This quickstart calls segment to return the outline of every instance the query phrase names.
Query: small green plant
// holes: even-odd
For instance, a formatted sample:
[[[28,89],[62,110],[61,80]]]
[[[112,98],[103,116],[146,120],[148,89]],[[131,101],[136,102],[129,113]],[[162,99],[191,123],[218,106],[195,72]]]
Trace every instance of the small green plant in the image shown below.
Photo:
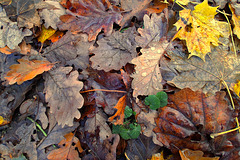
[[[131,139],[136,139],[140,135],[141,127],[140,125],[136,123],[135,117],[134,117],[136,114],[130,107],[126,106],[124,112],[125,118],[124,116],[125,120],[123,124],[124,125],[113,125],[112,129],[112,133],[115,134],[119,134],[122,138],[126,140]]]
[[[145,104],[151,107],[149,108],[155,110],[161,107],[163,107],[167,105],[168,101],[168,97],[166,93],[162,91],[160,92],[159,92],[155,95],[149,95],[149,96],[145,98]]]

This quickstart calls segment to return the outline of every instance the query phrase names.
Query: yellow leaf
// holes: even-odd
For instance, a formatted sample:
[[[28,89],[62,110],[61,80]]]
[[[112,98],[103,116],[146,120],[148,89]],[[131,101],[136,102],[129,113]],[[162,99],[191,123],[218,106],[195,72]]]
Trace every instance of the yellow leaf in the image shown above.
[[[17,82],[18,85],[22,84],[25,81],[30,80],[39,74],[41,74],[45,71],[47,71],[51,69],[54,65],[54,63],[51,63],[45,60],[34,60],[30,61],[25,59],[20,59],[17,61],[21,64],[16,64],[12,65],[8,68],[12,69],[8,72],[6,77],[4,78],[9,81],[7,82],[11,85]]]
[[[38,36],[38,41],[42,43],[43,43],[49,38],[57,31],[55,30],[50,27],[47,29],[43,26],[45,25],[42,25],[42,31],[39,37]]]
[[[114,108],[118,109],[117,110],[117,111],[113,116],[109,117],[109,121],[112,122],[116,116],[117,117],[118,117],[116,121],[115,123],[114,121],[114,125],[122,125],[124,121],[124,112],[126,105],[126,95],[124,95],[124,96],[120,98],[118,102]]]
[[[3,126],[10,123],[11,122],[1,116],[0,117],[0,126]]]
[[[235,84],[233,88],[234,92],[239,96],[240,88],[240,81],[237,81],[239,82]]]
[[[238,16],[235,14],[235,10],[229,3],[229,7],[232,13],[232,19],[234,26],[234,31],[233,29],[234,34],[236,34],[239,40],[240,38],[240,16]]]
[[[195,9],[192,11],[188,9],[185,9],[179,12],[180,18],[175,24],[177,28],[178,32],[174,38],[178,38],[182,40],[186,40],[186,44],[189,52],[190,52],[189,58],[192,56],[197,56],[204,60],[205,62],[205,55],[210,52],[211,52],[211,44],[215,46],[218,46],[220,42],[219,39],[220,36],[227,37],[229,34],[229,28],[227,23],[225,22],[221,22],[214,19],[214,16],[218,13],[216,12],[217,8],[218,7],[212,7],[208,5],[208,1],[204,0],[203,2],[195,6]]]

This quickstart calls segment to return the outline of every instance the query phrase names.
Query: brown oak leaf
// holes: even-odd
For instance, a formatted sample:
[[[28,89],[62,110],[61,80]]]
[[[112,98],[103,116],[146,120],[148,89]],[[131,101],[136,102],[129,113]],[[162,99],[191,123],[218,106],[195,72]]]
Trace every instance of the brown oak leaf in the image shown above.
[[[61,3],[64,7],[68,8],[69,13],[60,17],[61,21],[62,21],[58,26],[60,30],[69,30],[73,32],[79,32],[79,31],[87,33],[89,35],[88,40],[91,41],[95,40],[99,32],[103,29],[106,36],[108,36],[112,33],[113,27],[113,23],[119,24],[122,20],[122,16],[118,7],[111,5],[111,3],[107,0],[77,0],[79,1],[70,0],[70,5],[65,1],[67,0],[63,0]]]
[[[46,93],[45,97],[47,102],[50,107],[50,112],[53,113],[58,123],[58,124],[63,126],[65,125],[72,126],[73,124],[73,119],[76,118],[80,118],[81,114],[78,110],[79,109],[83,106],[83,101],[84,101],[82,96],[79,92],[82,88],[83,87],[83,83],[82,82],[77,80],[78,78],[78,72],[76,71],[72,71],[71,73],[72,67],[60,67],[50,72],[49,73],[49,74],[45,76],[45,87],[44,92]]]
[[[162,90],[162,83],[161,85],[162,77],[160,72],[159,63],[160,57],[161,57],[169,43],[166,41],[162,41],[161,43],[159,42],[155,42],[152,46],[151,48],[145,49],[141,49],[141,53],[143,54],[133,59],[131,62],[132,63],[136,65],[135,69],[135,73],[130,76],[133,78],[132,85],[133,90],[134,88],[133,95],[135,98],[139,95],[153,95]]]
[[[119,70],[120,69],[134,58],[137,56],[136,47],[137,46],[134,38],[135,28],[129,28],[128,30],[123,33],[119,32],[114,32],[111,36],[107,37],[101,39],[97,42],[99,46],[91,51],[95,54],[94,56],[89,59],[92,61],[92,66],[94,69],[103,70],[107,72],[113,69],[115,70]]]
[[[213,139],[210,138],[210,134],[215,133],[226,131],[230,129],[235,128],[236,124],[235,120],[233,116],[233,111],[229,105],[229,102],[224,97],[226,92],[218,92],[213,96],[208,97],[200,91],[195,92],[188,88],[186,88],[178,92],[173,95],[169,95],[169,101],[168,105],[162,108],[159,114],[158,118],[155,119],[157,126],[154,130],[156,132],[158,140],[175,153],[182,149],[186,148],[194,150],[200,150],[206,153],[211,153],[217,155],[228,155],[227,151],[228,152],[232,152],[237,146],[239,148],[239,140],[237,131],[219,136],[218,136]]]

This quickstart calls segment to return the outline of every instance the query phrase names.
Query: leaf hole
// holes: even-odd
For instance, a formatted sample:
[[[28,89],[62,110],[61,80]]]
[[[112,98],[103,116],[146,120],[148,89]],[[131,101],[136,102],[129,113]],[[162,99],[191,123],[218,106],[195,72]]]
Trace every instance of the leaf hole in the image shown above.
[[[75,146],[77,144],[74,142],[72,142],[72,146]]]

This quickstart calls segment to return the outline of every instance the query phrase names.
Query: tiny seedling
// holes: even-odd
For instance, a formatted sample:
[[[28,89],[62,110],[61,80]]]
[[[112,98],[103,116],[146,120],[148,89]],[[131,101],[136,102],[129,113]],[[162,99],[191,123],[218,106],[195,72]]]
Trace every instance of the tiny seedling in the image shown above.
[[[166,93],[162,91],[160,92],[159,92],[155,95],[149,95],[149,96],[145,98],[145,104],[151,107],[149,108],[155,110],[161,107],[163,107],[167,105],[168,101],[168,97]]]

